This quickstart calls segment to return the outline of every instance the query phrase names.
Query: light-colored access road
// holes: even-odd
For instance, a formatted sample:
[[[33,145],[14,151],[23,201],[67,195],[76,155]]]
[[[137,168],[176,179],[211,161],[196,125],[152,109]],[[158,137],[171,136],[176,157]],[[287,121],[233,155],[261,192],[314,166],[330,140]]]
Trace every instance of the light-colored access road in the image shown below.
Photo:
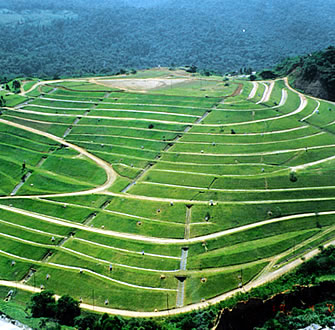
[[[106,190],[112,186],[117,177],[117,174],[109,164],[101,159],[86,151],[85,149],[68,142],[56,136],[46,132],[43,132],[33,128],[27,127],[23,125],[2,119],[0,119],[0,123],[2,123],[14,127],[42,136],[46,137],[72,149],[92,160],[94,162],[105,171],[107,178],[106,182],[100,186],[84,192],[85,194],[91,194],[100,192]],[[82,192],[72,192],[71,195],[73,196],[77,194],[80,195],[84,193]]]
[[[262,83],[265,87],[265,89],[262,98],[255,104],[258,104],[268,102],[271,96],[273,88],[274,88],[275,82],[276,81],[271,81],[269,85],[266,83],[262,82]]]
[[[55,83],[66,82],[86,82],[89,80],[87,79],[65,79],[61,80],[55,80],[41,81],[34,84],[29,90],[25,91],[21,91],[21,93],[20,94],[24,96],[32,91],[36,88],[43,85]]]
[[[252,83],[253,87],[247,99],[251,99],[255,97],[258,87],[258,83],[254,81]]]
[[[262,103],[265,103],[269,101],[274,87],[275,85],[275,81],[271,81],[269,87],[262,100]]]

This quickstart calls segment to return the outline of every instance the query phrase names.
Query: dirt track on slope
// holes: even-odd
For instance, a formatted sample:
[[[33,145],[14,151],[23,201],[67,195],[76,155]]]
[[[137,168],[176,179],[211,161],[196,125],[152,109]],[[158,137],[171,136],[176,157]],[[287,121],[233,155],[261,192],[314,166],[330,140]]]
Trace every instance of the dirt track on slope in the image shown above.
[[[113,184],[117,177],[116,173],[110,165],[101,159],[88,152],[84,149],[71,143],[67,142],[61,138],[60,138],[49,133],[43,132],[20,124],[14,123],[0,118],[1,123],[21,129],[25,130],[38,135],[44,136],[50,139],[70,148],[87,157],[96,163],[100,167],[105,171],[107,178],[106,182],[102,185],[98,187],[86,191],[87,194],[93,193],[97,193],[101,191],[107,190]],[[76,192],[70,194],[73,196],[77,194]],[[77,193],[82,195],[82,192]]]

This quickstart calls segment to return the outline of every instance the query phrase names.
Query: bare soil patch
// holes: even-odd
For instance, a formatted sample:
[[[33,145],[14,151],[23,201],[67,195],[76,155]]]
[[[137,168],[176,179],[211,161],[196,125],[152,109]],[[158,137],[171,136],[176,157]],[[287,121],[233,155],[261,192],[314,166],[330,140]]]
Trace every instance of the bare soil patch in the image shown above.
[[[102,85],[126,90],[141,91],[146,91],[158,88],[162,88],[181,83],[191,80],[186,78],[175,79],[155,78],[149,78],[147,79],[122,79],[100,80],[96,80],[95,82]]]

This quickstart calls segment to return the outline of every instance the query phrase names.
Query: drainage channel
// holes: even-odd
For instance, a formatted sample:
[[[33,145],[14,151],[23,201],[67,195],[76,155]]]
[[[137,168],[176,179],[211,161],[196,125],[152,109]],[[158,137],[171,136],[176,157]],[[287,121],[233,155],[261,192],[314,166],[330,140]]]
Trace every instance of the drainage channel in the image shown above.
[[[90,214],[89,214],[85,220],[84,219],[83,225],[88,226],[93,220],[93,219],[97,217],[98,213],[99,212],[94,212]]]
[[[36,166],[36,167],[40,168],[38,167],[41,167],[46,160],[47,158],[47,156],[43,156]]]
[[[197,119],[195,123],[195,124],[199,124],[200,123],[209,115],[211,111],[206,111],[203,116]]]
[[[111,202],[111,200],[108,200],[104,202],[100,207],[101,210],[103,210],[107,208]]]
[[[53,88],[51,91],[47,92],[41,92],[44,93],[39,96],[38,97],[42,99],[45,98],[46,98],[51,94],[52,94],[57,91],[58,88]],[[46,84],[46,87],[50,87],[52,86],[47,86]]]
[[[36,270],[32,268],[30,268],[28,272],[23,278],[21,281],[23,283],[27,283],[34,274],[35,274]]]
[[[187,266],[188,249],[184,248],[182,250],[181,259],[180,266],[180,270],[181,270],[185,271]]]
[[[75,126],[80,121],[81,117],[77,117],[74,121],[70,127],[68,127],[63,135],[63,138],[67,137],[71,132],[73,128],[73,126]]]
[[[90,112],[90,111],[95,109],[98,105],[99,104],[94,104],[89,110],[85,111],[86,112],[82,115],[78,116],[70,126],[71,127],[68,127],[63,135],[63,139],[67,137],[71,132],[75,125],[77,125],[82,118],[87,116]]]
[[[177,277],[178,281],[177,294],[176,303],[176,307],[183,307],[184,303],[185,291],[185,286],[186,276],[182,277]],[[187,263],[188,252],[188,248],[182,248],[181,259],[180,266],[180,270],[182,271],[186,271]]]
[[[63,139],[64,138],[68,135],[69,135],[72,130],[72,127],[69,127],[69,129],[68,127],[63,135]]]
[[[149,163],[138,175],[134,180],[133,182],[132,182],[121,191],[122,193],[126,193],[131,187],[135,185],[138,180],[146,174],[146,172],[154,165],[151,163]],[[157,155],[156,159],[158,157]],[[160,155],[159,156],[160,158]]]
[[[179,276],[178,278],[177,276],[178,282],[177,292],[176,305],[178,307],[183,307],[184,305],[185,289],[185,282],[187,277],[185,276]],[[184,238],[186,240],[190,238],[190,227],[192,211],[191,212],[193,204],[186,205],[185,231]],[[187,267],[188,249],[188,247],[183,247],[181,252],[180,271],[186,271]]]
[[[183,281],[179,280],[177,290],[177,296],[176,307],[183,307],[184,303],[185,287],[185,281]]]
[[[48,259],[52,257],[53,253],[52,251],[48,251],[43,257],[41,260],[41,262],[45,263],[49,260]]]
[[[22,178],[20,182],[14,189],[11,193],[10,195],[12,196],[16,195],[16,194],[18,191],[24,184],[29,178],[32,174],[32,172],[29,172],[25,174]]]
[[[136,185],[137,181],[146,174],[146,172],[156,163],[149,163],[139,174],[136,178],[121,191],[121,193],[127,193],[131,187],[132,188],[135,184]],[[189,132],[192,129],[193,125],[189,125],[184,129],[183,134],[179,134],[170,142],[162,149],[162,152],[166,152],[170,149],[183,137],[185,133]],[[202,117],[198,118],[194,124],[198,124],[200,123],[210,114],[211,110],[209,110],[204,113]],[[158,154],[155,158],[155,160],[157,160],[161,158],[161,154]],[[215,106],[214,105],[213,109],[217,107]]]
[[[186,240],[190,238],[190,231],[191,215],[191,211],[192,205],[188,205],[186,209],[186,213],[185,230],[184,239],[186,239]],[[185,269],[182,270],[186,270],[186,267]],[[182,256],[183,258],[183,253]],[[187,258],[187,255],[186,256]]]
[[[16,194],[21,187],[25,184],[32,174],[31,170],[30,172],[29,170],[21,179],[20,183],[16,185],[10,195],[12,196],[16,195]],[[35,167],[38,168],[40,168],[44,163],[47,159],[47,158],[49,154],[51,154],[58,149],[57,148],[51,147],[49,150],[47,155],[42,156],[42,157]]]

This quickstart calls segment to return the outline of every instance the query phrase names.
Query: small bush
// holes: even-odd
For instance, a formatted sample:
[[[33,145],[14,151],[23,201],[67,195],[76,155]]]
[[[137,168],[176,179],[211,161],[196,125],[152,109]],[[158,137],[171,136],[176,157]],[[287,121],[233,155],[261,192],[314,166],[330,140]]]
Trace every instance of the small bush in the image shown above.
[[[291,182],[296,182],[298,179],[295,172],[290,172],[290,174],[289,178]]]

